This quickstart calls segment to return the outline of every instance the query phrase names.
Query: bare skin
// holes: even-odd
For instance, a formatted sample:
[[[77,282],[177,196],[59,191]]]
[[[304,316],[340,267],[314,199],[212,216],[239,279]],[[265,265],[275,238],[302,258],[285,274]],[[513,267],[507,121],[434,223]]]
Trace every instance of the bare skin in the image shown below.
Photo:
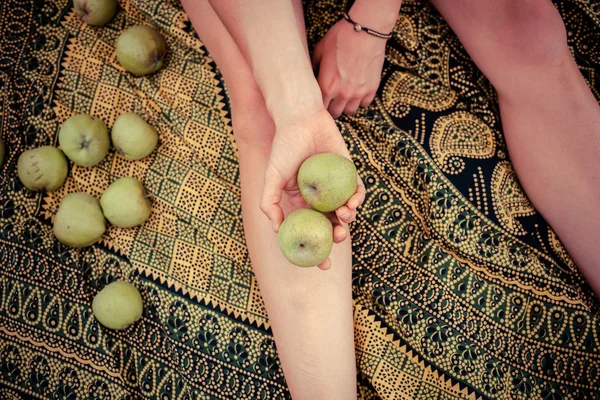
[[[503,129],[514,167],[528,197],[556,232],[595,292],[600,296],[600,253],[595,249],[600,236],[600,209],[597,202],[600,197],[600,107],[586,83],[568,49],[564,23],[550,0],[431,0],[461,41],[473,60],[494,86],[498,94]],[[319,70],[319,82],[330,111],[334,116],[344,113],[352,115],[365,86],[375,87],[373,77],[380,74],[379,63],[360,61],[362,54],[381,54],[381,43],[364,37],[359,39],[349,31],[346,41],[353,45],[337,46],[328,36],[338,34],[337,29],[343,29],[345,21],[339,21],[317,46],[312,62]],[[397,14],[380,12],[391,4],[365,9],[360,7],[363,0],[357,0],[350,12],[352,18],[366,26],[388,27]],[[358,105],[365,106],[369,101],[363,97]]]
[[[324,105],[335,119],[342,114],[355,115],[359,107],[368,107],[374,98],[379,86],[385,56],[386,40],[361,32],[355,32],[352,24],[343,19],[333,26],[316,46],[312,59],[313,67],[318,75],[318,80],[322,93]],[[348,12],[351,19],[364,26],[382,33],[390,33],[394,28],[401,4],[401,0],[356,0]]]
[[[265,173],[265,181],[260,206],[277,231],[285,216],[279,204],[285,194],[293,200],[294,209],[304,206],[297,184],[297,172],[302,162],[311,155],[328,152],[335,153],[349,158],[348,150],[332,118],[323,105],[321,92],[312,70],[310,60],[307,56],[306,33],[304,27],[301,4],[297,1],[291,3],[274,0],[252,1],[236,0],[222,1],[212,0],[212,5],[250,65],[257,85],[263,95],[267,109],[275,124],[275,133],[271,152]],[[336,216],[344,223],[353,222],[358,206],[364,201],[365,191],[362,181],[357,175],[357,191],[344,205],[336,210]],[[326,261],[319,266],[325,270],[331,265]]]
[[[597,243],[600,238],[600,169],[597,164],[600,157],[600,107],[586,83],[568,49],[564,24],[558,12],[550,0],[460,0],[454,1],[432,0],[459,38],[474,61],[494,86],[498,94],[503,129],[512,160],[519,179],[531,201],[556,232],[594,291],[600,296],[600,254],[597,250]]]
[[[260,210],[259,205],[265,180],[263,172],[267,169],[276,132],[276,126],[265,104],[264,98],[254,78],[254,74],[240,49],[207,0],[183,0],[183,5],[199,35],[220,68],[229,89],[235,139],[238,147],[244,227],[248,246],[254,269],[269,316],[277,345],[278,352],[290,391],[294,399],[356,399],[356,374],[354,348],[351,285],[351,250],[345,227],[338,223],[335,233],[336,244],[330,256],[331,268],[325,272],[315,268],[299,268],[291,265],[282,255],[270,221]],[[280,204],[285,215],[304,205],[295,197],[284,192]],[[298,34],[305,38],[303,25],[299,25]],[[307,57],[306,47],[300,47],[303,57]],[[296,1],[295,6],[301,12],[301,5]]]
[[[320,91],[311,84],[298,84],[306,78],[305,70],[297,74],[278,91],[272,88],[277,79],[256,66],[260,59],[248,46],[258,42],[265,48],[283,48],[275,43],[255,40],[260,31],[247,32],[234,27],[245,17],[260,18],[260,9],[245,13],[228,13],[227,8],[214,2],[220,21],[205,1],[184,0],[184,6],[196,28],[220,67],[230,89],[236,141],[240,150],[243,216],[249,249],[272,323],[286,377],[294,398],[355,398],[354,361],[350,299],[350,259],[349,239],[336,247],[331,257],[332,270],[325,275],[316,270],[290,269],[278,251],[270,223],[257,209],[259,201],[276,228],[286,213],[301,206],[283,175],[273,173],[273,155],[284,160],[286,141],[275,147],[277,131],[290,132],[279,137],[310,137],[307,154],[316,149],[314,133],[308,122],[318,115],[319,127],[332,126],[323,113],[324,107],[315,102],[316,94],[329,101],[329,111],[336,116],[342,111],[352,115],[357,105],[369,104],[374,85],[372,77],[380,72],[379,61],[365,67],[362,87],[345,80],[343,92],[334,85],[325,86],[326,79],[319,79]],[[435,4],[462,41],[476,63],[497,89],[507,143],[519,177],[532,201],[557,232],[596,292],[600,294],[600,255],[593,250],[594,241],[600,237],[600,213],[594,201],[600,194],[600,169],[593,167],[600,156],[599,140],[600,110],[566,48],[564,28],[549,0],[503,1],[458,0],[452,3],[434,0]],[[283,29],[295,18],[298,37],[304,38],[302,19],[285,9],[276,27]],[[321,72],[326,68],[335,72],[336,68],[323,64],[336,61],[336,57],[324,57],[324,49],[313,63]],[[282,70],[296,68],[298,64],[282,56],[277,65]],[[293,58],[307,49],[302,38],[302,45],[289,48]],[[339,216],[352,212],[346,222],[354,218],[356,208],[350,202]],[[336,242],[347,236],[345,230],[336,228]],[[332,128],[328,129],[334,147],[340,145]],[[277,190],[267,190],[267,202],[260,189],[265,184]],[[377,17],[363,24],[377,29]],[[257,170],[270,170],[267,181]],[[389,22],[389,14],[380,21],[382,26]],[[360,13],[351,17],[360,22]],[[370,92],[363,90],[367,80]],[[300,111],[301,117],[290,110]]]

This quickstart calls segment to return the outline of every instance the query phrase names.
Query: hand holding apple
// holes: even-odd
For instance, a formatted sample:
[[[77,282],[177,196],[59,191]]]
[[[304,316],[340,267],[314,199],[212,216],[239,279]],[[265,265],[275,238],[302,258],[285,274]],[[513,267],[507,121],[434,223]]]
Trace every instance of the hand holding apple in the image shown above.
[[[298,178],[298,172],[303,162],[311,156],[322,153],[333,153],[349,159],[349,154],[343,139],[332,118],[326,110],[322,108],[304,115],[288,118],[276,123],[276,134],[273,140],[270,157],[265,173],[265,181],[260,206],[262,210],[272,222],[276,232],[285,217],[280,204],[283,195],[290,197],[293,203],[299,204],[306,203],[302,198]],[[354,219],[357,207],[364,201],[365,189],[359,176],[354,173],[355,191],[345,204],[340,205],[335,211],[340,220],[345,223],[349,223]],[[334,227],[335,242],[340,237],[345,238],[345,229],[340,223]]]
[[[302,208],[291,213],[280,226],[278,234],[279,244],[283,254],[292,264],[302,267],[309,267],[318,265],[323,269],[327,269],[329,265],[327,260],[332,248],[334,236],[333,226],[329,218],[320,212],[331,212],[344,205],[354,195],[357,185],[357,174],[355,166],[350,159],[331,153],[322,153],[311,156],[302,163],[298,173],[298,186],[303,198],[314,210]]]

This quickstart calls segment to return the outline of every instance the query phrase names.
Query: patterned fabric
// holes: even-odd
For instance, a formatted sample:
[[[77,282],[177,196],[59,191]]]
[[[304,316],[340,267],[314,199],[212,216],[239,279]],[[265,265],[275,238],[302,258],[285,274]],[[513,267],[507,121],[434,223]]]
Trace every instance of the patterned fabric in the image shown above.
[[[176,1],[124,1],[111,23],[100,29],[79,22],[66,0],[10,0],[0,4],[0,132],[9,152],[0,172],[0,399],[272,399],[289,398],[267,317],[247,253],[240,212],[237,149],[232,135],[226,89],[216,67]],[[364,399],[434,399],[487,398],[600,399],[600,331],[599,304],[558,239],[525,196],[518,183],[504,143],[494,91],[474,65],[438,13],[427,3],[405,1],[390,44],[379,94],[371,109],[339,123],[368,191],[366,201],[353,228],[355,324],[359,396]],[[71,114],[85,112],[101,117],[109,126],[124,111],[136,111],[160,131],[160,148],[150,157],[133,163],[113,152],[94,168],[72,167],[65,187],[47,195],[24,190],[16,175],[16,161],[22,150],[57,143],[58,128]],[[59,202],[68,193],[81,190],[98,197],[112,181],[121,176],[137,176],[153,195],[153,215],[143,227],[127,230],[111,227],[100,243],[78,251],[61,245],[51,234],[51,223]],[[121,30],[138,22],[152,25],[166,37],[170,50],[165,69],[142,79],[128,74],[115,62],[114,41]],[[600,5],[593,1],[555,2],[567,25],[569,44],[593,92],[598,95]],[[142,320],[120,333],[102,328],[91,315],[90,300],[104,285],[117,279],[129,279],[141,290],[146,307]],[[305,3],[309,42],[313,45],[339,17],[347,5],[330,0]]]

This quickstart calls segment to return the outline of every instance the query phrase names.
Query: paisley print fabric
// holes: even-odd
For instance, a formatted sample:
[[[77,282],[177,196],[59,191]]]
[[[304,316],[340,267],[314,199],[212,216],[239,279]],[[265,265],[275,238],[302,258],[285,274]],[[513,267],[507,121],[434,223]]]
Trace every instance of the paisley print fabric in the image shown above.
[[[242,225],[236,144],[231,129],[227,90],[220,73],[177,1],[122,1],[116,17],[102,29],[80,23],[67,0],[8,0],[0,4],[0,131],[8,150],[0,171],[0,399],[290,399],[265,310],[248,255]],[[599,303],[555,234],[531,205],[518,183],[503,137],[494,90],[471,61],[443,19],[427,2],[405,1],[389,45],[379,94],[371,108],[338,123],[367,188],[367,199],[353,228],[353,283],[358,392],[361,399],[600,399],[600,342]],[[95,168],[72,167],[65,186],[52,194],[32,193],[23,188],[16,175],[16,161],[21,151],[41,145],[56,145],[59,126],[72,114],[85,112],[101,117],[109,126],[125,111],[136,111],[160,132],[159,150],[147,158],[133,163],[113,152]],[[111,227],[100,243],[80,251],[63,246],[52,236],[52,219],[64,195],[79,190],[98,197],[111,182],[124,175],[139,178],[152,194],[153,214],[144,226],[129,230]],[[594,1],[555,1],[567,26],[569,44],[594,94],[598,95],[600,6]],[[144,78],[130,76],[115,62],[114,41],[122,29],[137,23],[152,25],[166,37],[170,50],[165,69]],[[118,279],[128,279],[140,289],[146,306],[142,320],[119,333],[100,326],[91,315],[91,299],[107,284]],[[348,6],[344,1],[305,1],[308,40],[312,47]]]

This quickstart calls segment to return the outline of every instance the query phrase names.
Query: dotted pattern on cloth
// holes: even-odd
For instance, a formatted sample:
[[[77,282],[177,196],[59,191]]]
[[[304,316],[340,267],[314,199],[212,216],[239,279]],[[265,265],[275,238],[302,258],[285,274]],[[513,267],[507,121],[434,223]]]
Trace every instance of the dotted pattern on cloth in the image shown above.
[[[0,176],[0,398],[183,399],[268,399],[289,398],[266,314],[247,254],[240,212],[237,151],[231,130],[227,93],[221,75],[176,1],[122,2],[116,17],[103,29],[78,22],[66,1],[25,0],[0,4],[0,83],[1,133],[9,151]],[[338,122],[367,188],[367,199],[353,228],[353,286],[359,398],[364,399],[433,399],[494,398],[597,399],[600,392],[598,303],[557,237],[530,204],[519,185],[503,141],[494,92],[436,11],[425,2],[405,1],[389,47],[380,90],[373,106],[355,117]],[[100,116],[109,126],[124,111],[135,111],[148,120],[161,134],[158,150],[146,159],[131,163],[113,151],[95,168],[72,167],[64,188],[49,194],[29,193],[16,177],[16,161],[22,150],[57,143],[58,128],[71,114],[84,112]],[[135,176],[153,193],[153,215],[143,227],[127,230],[111,227],[100,244],[78,251],[56,242],[50,226],[58,204],[67,193],[81,190],[97,197],[120,176]],[[139,23],[151,25],[166,37],[170,50],[165,69],[142,79],[128,74],[116,63],[113,43],[121,29]],[[566,23],[570,47],[596,96],[600,11],[596,2],[555,2]],[[106,284],[117,279],[129,279],[141,290],[146,307],[142,319],[124,332],[109,331],[95,322],[90,307],[93,296]],[[305,2],[309,42],[311,46],[340,18],[346,4],[330,0]]]

